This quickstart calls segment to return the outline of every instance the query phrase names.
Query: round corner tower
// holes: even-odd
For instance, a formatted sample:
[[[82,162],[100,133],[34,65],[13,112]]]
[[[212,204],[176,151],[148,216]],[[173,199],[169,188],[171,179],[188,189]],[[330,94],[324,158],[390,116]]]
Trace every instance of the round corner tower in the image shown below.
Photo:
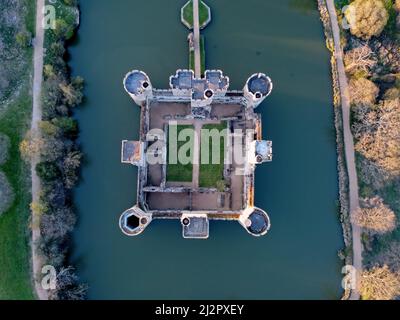
[[[271,79],[266,75],[262,73],[257,73],[259,74],[254,74],[248,79],[244,88],[244,96],[246,100],[248,106],[255,108],[263,102],[263,100],[271,94],[273,88],[273,84]]]
[[[245,210],[244,214],[240,217],[239,222],[247,231],[250,234],[256,237],[265,236],[263,235],[267,234],[271,227],[271,224],[269,216],[265,211],[259,208],[255,207],[250,207]]]
[[[148,100],[146,99],[152,98],[153,94],[153,89],[150,80],[148,76],[145,72],[137,70],[133,70],[126,75],[123,82],[126,91],[135,102],[137,105],[141,106]]]

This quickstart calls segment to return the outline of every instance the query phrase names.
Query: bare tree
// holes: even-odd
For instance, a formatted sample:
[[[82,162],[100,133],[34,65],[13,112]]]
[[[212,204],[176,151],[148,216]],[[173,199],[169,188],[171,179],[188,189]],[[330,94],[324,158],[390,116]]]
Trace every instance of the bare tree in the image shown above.
[[[82,101],[83,97],[82,88],[83,90],[83,79],[79,77],[72,79],[72,82],[68,84],[69,83],[63,83],[59,84],[59,88],[60,88],[63,94],[65,101],[66,104],[72,107],[79,105]]]
[[[356,151],[362,154],[365,158],[370,160],[387,172],[390,177],[398,177],[400,173],[400,99],[393,100],[386,100],[377,106],[377,108],[365,113],[363,117],[358,115],[359,120],[353,125],[353,129],[355,136],[358,140],[355,146]]]
[[[360,293],[363,300],[391,300],[395,298],[400,295],[400,275],[391,271],[386,264],[382,267],[375,267],[369,270],[363,271],[360,278]]]
[[[68,233],[72,231],[76,222],[76,217],[71,208],[60,208],[54,212],[48,213],[43,215],[41,219],[41,230],[45,237],[50,239],[61,238],[65,237]]]
[[[362,45],[349,51],[345,54],[344,60],[346,67],[346,72],[351,74],[355,74],[361,71],[369,74],[370,70],[377,64],[377,60],[373,52],[370,47],[366,44]]]
[[[57,276],[57,293],[55,298],[61,300],[85,300],[87,291],[87,286],[82,284],[78,284],[78,278],[74,271],[73,267],[70,266],[66,268],[64,266],[60,271]]]
[[[373,105],[376,101],[376,99],[379,93],[379,88],[371,81],[367,79],[363,78],[352,78],[349,83],[349,89],[352,103],[356,105]]]
[[[396,227],[396,215],[389,207],[385,205],[380,197],[376,197],[369,199],[365,199],[363,202],[364,208],[361,208],[355,212],[352,216],[352,222],[366,229],[369,233],[374,234],[382,234],[393,231]]]
[[[352,110],[353,120],[352,129],[355,139],[358,140],[364,135],[370,135],[374,134],[378,127],[378,114],[376,110],[372,108],[368,105],[361,104],[359,105],[353,105]]]
[[[78,171],[80,167],[81,163],[82,155],[79,151],[73,151],[75,152],[71,152],[65,157],[64,162],[64,169],[65,175],[64,179],[66,188],[71,189],[75,185],[78,180]]]
[[[50,162],[55,161],[63,156],[66,147],[66,143],[61,139],[60,139],[53,137],[48,137],[44,142],[41,152],[42,159],[46,159],[45,160]]]

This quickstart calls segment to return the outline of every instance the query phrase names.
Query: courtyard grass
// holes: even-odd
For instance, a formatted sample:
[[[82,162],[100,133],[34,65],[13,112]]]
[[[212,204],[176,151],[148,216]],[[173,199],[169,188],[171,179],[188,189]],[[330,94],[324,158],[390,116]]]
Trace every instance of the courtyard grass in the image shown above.
[[[209,16],[209,12],[208,8],[203,1],[199,1],[199,21],[200,27],[203,27],[207,22],[210,18]],[[192,29],[193,27],[193,1],[191,0],[184,6],[183,11],[183,18]]]
[[[170,152],[174,154],[178,154],[181,147],[190,141],[193,143],[190,147],[190,150],[193,150],[194,127],[191,125],[169,125],[169,131],[167,145],[168,158],[167,173],[167,182],[192,182],[193,172],[193,158],[191,160],[189,164],[182,164],[179,160],[179,156],[177,164],[170,163]],[[170,144],[169,138],[170,138],[171,129],[175,129],[172,127],[176,127],[177,136],[179,139],[179,134],[186,129],[191,129],[191,136],[188,136],[185,141],[177,141],[177,148],[175,151],[172,146],[170,151]],[[191,154],[190,157],[193,157],[193,154]]]
[[[225,153],[226,147],[225,136],[221,136],[220,139],[215,141],[209,137],[209,159],[208,164],[201,163],[200,165],[199,186],[203,188],[215,188],[220,189],[224,184],[224,167]],[[227,122],[223,122],[219,124],[212,124],[204,125],[202,129],[211,130],[218,130],[220,133],[227,128]],[[219,147],[220,155],[220,160],[218,164],[212,164],[212,151],[214,147]],[[206,139],[202,130],[201,140]],[[215,146],[216,142],[220,145]]]

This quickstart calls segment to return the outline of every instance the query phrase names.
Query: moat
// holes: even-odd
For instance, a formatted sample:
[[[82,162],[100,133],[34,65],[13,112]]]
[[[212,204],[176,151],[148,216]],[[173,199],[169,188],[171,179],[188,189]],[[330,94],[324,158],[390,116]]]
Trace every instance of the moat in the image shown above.
[[[187,65],[187,30],[179,21],[179,11],[186,1],[177,1],[172,5],[163,1],[145,2],[122,0],[117,4],[102,0],[81,2],[82,17],[78,40],[71,52],[73,71],[87,79],[86,104],[77,114],[81,129],[81,142],[88,161],[83,170],[83,182],[77,190],[75,199],[81,219],[74,236],[74,258],[83,279],[90,284],[89,298],[190,298],[253,299],[340,298],[341,265],[336,252],[342,247],[341,232],[337,216],[337,175],[329,60],[317,11],[308,9],[308,1],[249,1],[245,6],[229,1],[205,1],[212,8],[213,20],[203,32],[206,37],[207,69],[221,70],[230,77],[230,87],[241,90],[249,77],[258,72],[267,72],[276,85],[273,94],[257,108],[263,123],[263,136],[274,141],[274,161],[257,167],[255,177],[255,206],[265,209],[274,223],[267,237],[250,238],[239,224],[217,221],[210,221],[210,238],[206,241],[189,241],[181,238],[181,224],[174,220],[155,220],[140,237],[130,238],[121,233],[117,222],[121,212],[135,205],[137,189],[137,168],[120,164],[122,139],[139,140],[141,109],[135,106],[120,84],[126,72],[134,68],[145,70],[155,88],[168,88],[168,77]],[[132,32],[139,29],[147,25],[146,33]],[[243,22],[236,24],[238,15]],[[158,22],[149,25],[149,19]]]

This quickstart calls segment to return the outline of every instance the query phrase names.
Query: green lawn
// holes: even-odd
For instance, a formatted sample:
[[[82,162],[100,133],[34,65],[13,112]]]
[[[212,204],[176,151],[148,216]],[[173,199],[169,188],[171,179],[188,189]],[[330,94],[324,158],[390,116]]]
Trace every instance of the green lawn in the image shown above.
[[[193,2],[192,0],[186,4],[183,9],[183,17],[186,22],[193,28]],[[200,27],[202,27],[205,25],[209,18],[209,12],[207,7],[202,0],[199,3],[199,19]]]
[[[189,164],[182,164],[179,160],[178,156],[178,162],[175,164],[168,163],[167,168],[167,181],[174,182],[191,182],[192,180],[193,165],[192,163],[193,157]],[[185,129],[191,129],[192,131],[191,135],[187,137],[185,141],[177,141],[177,150],[170,150],[170,143],[169,138],[167,143],[168,157],[170,163],[170,151],[174,154],[181,149],[181,147],[191,140],[192,144],[191,145],[191,150],[193,150],[194,127],[191,125],[169,125],[169,133],[168,135],[170,139],[171,128],[177,127],[177,137],[179,137],[180,132]],[[176,137],[172,137],[173,140]],[[193,154],[190,155],[192,158]]]
[[[200,167],[199,186],[205,188],[218,188],[219,182],[221,185],[224,178],[223,173],[224,169],[225,149],[225,141],[224,137],[220,137],[220,141],[214,141],[209,136],[209,163],[205,164],[201,163]],[[213,145],[219,142],[220,155],[220,159],[219,164],[212,164],[212,155]],[[216,129],[220,132],[228,127],[226,122],[222,122],[221,124],[214,124],[204,125],[202,129],[206,129],[211,130]],[[201,139],[207,139],[203,132]]]
[[[5,114],[3,114],[0,120],[0,132],[8,135],[11,141],[11,145],[9,159],[4,165],[0,167],[6,174],[15,192],[15,198],[14,205],[0,217],[0,299],[34,299],[32,288],[30,260],[29,231],[29,225],[30,211],[29,207],[31,199],[30,192],[30,174],[28,166],[21,160],[19,149],[19,144],[29,126],[32,102],[29,94],[29,90],[26,86],[20,90],[22,94],[10,104]]]
[[[20,158],[19,145],[30,125],[32,103],[31,92],[32,56],[33,52],[32,47],[19,47],[15,41],[15,33],[24,30],[34,34],[35,24],[36,1],[28,0],[18,0],[16,8],[8,7],[11,2],[0,3],[1,12],[13,16],[14,12],[22,20],[16,19],[21,23],[6,28],[0,25],[0,33],[8,51],[12,53],[13,59],[9,59],[5,62],[0,59],[0,66],[7,64],[7,72],[2,73],[2,76],[8,79],[9,85],[7,89],[10,93],[7,102],[0,101],[0,132],[10,137],[10,147],[8,161],[0,167],[7,177],[14,191],[15,197],[13,204],[7,211],[0,215],[0,300],[6,300],[35,299],[32,286],[31,267],[30,232],[30,210],[29,206],[31,201],[30,188],[30,167]],[[16,77],[17,81],[12,80]]]

